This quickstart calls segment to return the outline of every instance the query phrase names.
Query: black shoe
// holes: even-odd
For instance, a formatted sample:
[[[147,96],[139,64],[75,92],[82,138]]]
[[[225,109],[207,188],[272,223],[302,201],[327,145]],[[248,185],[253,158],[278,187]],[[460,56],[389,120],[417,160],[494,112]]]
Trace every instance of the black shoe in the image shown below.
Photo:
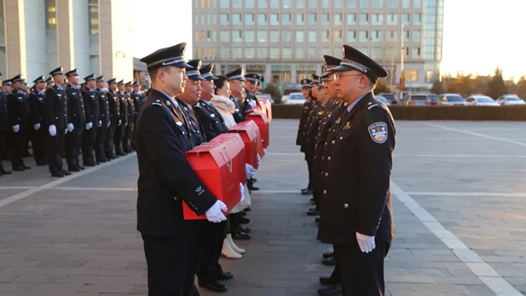
[[[328,266],[335,266],[336,264],[336,260],[334,256],[332,257],[328,257],[330,258],[324,259],[322,260],[322,264]]]
[[[71,173],[65,170],[60,171],[66,176],[72,175],[71,174]]]
[[[83,164],[86,166],[94,166],[97,164],[93,162],[87,162]]]
[[[3,168],[0,168],[0,173],[4,175],[7,175],[13,173],[11,171],[7,171]]]
[[[244,232],[238,231],[234,232],[232,232],[232,237],[235,239],[245,240],[249,240],[251,239],[251,235]]]
[[[334,252],[325,252],[327,253],[323,253],[322,257],[325,259],[329,258],[334,256]]]
[[[254,182],[257,182],[257,179],[256,178],[252,178],[250,179]]]
[[[306,189],[302,189],[301,192],[302,195],[311,195],[313,193],[312,189],[304,188]]]
[[[247,186],[250,192],[251,191],[259,191],[260,189],[259,188],[252,185],[248,185],[250,186]]]
[[[26,170],[32,169],[31,168],[31,167],[24,165],[21,166]]]
[[[243,217],[239,217],[239,221],[237,221],[241,224],[246,224],[250,223],[250,219]]]
[[[24,171],[25,170],[23,166],[16,166],[15,168],[14,166],[12,170],[15,171]]]
[[[44,166],[48,165],[44,162],[37,162],[37,164],[36,162],[37,166]]]
[[[315,220],[316,223],[319,223],[320,222],[320,218],[318,217],[316,217]]]
[[[80,172],[80,168],[76,167],[68,167],[68,171],[73,172]]]
[[[242,210],[245,212],[250,212],[251,211],[251,207],[248,207]]]
[[[227,292],[227,286],[218,281],[212,281],[214,282],[209,282],[205,283],[199,282],[199,286],[202,288],[216,292]]]
[[[85,167],[82,166],[78,168],[81,170],[85,170]]]
[[[241,226],[238,226],[238,230],[242,232],[247,233],[247,234],[251,232],[251,228],[247,227],[246,228]]]
[[[217,280],[229,280],[233,278],[235,276],[231,273],[229,272],[225,272],[219,275],[219,279]]]
[[[235,214],[239,215],[240,217],[244,217],[248,214],[246,212],[242,211]]]
[[[321,296],[338,296],[343,295],[342,292],[342,286],[339,284],[333,284],[335,285],[331,285],[318,289],[318,294]]]
[[[315,202],[314,198],[311,198],[310,200],[311,202]]]
[[[330,277],[328,277],[323,276],[319,278],[320,283],[325,286],[329,285],[333,285],[337,284],[337,281],[333,278],[329,276]]]
[[[97,162],[102,163],[106,162],[108,160],[102,159],[98,159]]]
[[[318,216],[320,215],[320,211],[318,209],[314,208],[312,209],[310,209],[307,213],[307,215],[312,216]]]
[[[52,173],[52,177],[64,177],[65,175],[61,172],[54,172],[56,173]]]

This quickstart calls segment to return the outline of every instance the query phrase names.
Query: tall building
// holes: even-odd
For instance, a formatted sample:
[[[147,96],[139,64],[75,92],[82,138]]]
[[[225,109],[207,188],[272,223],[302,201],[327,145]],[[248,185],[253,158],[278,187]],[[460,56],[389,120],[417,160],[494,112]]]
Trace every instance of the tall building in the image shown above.
[[[126,0],[0,0],[0,69],[5,80],[20,73],[30,82],[40,75],[47,75],[53,69],[59,66],[63,66],[65,71],[77,68],[82,77],[91,73],[102,74],[106,77],[117,77],[122,79],[131,80],[133,73],[133,61],[131,43],[131,32],[130,3]]]
[[[439,77],[439,70],[442,57],[443,0],[194,0],[193,7],[194,56],[217,64],[218,75],[241,65],[248,72],[255,72],[264,75],[266,81],[281,83],[296,82],[314,73],[321,74],[324,54],[340,57],[342,44],[350,44],[381,63],[390,73],[386,80],[393,90],[399,85],[401,74],[401,57],[403,52],[403,63],[406,91],[418,91],[430,89],[433,81]]]

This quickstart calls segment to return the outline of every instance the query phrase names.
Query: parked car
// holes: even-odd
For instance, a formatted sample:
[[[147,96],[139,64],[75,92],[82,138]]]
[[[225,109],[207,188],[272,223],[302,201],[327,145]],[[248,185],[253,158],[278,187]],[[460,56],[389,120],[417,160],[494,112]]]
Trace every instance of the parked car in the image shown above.
[[[301,92],[298,92],[294,93],[290,93],[286,99],[285,97],[283,103],[286,104],[304,104],[306,100]]]
[[[384,96],[380,95],[376,95],[375,97],[382,102],[387,105],[391,105],[391,104]]]
[[[274,103],[274,101],[270,94],[268,94],[258,93],[257,95],[256,93],[256,98],[261,99],[267,99],[272,103]]]
[[[395,95],[396,94],[390,93],[380,93],[379,96],[383,96],[384,98],[388,100],[389,104],[398,104],[399,102]]]
[[[428,93],[428,98],[430,102],[430,106],[431,105],[435,106],[438,105],[439,98],[437,94],[434,94],[430,93],[429,95]]]
[[[439,104],[442,105],[454,106],[455,105],[462,106],[466,106],[467,104],[465,100],[459,94],[451,93],[445,93],[447,94],[443,94],[439,95]]]
[[[471,95],[473,96],[469,96],[466,100],[467,105],[482,106],[501,106],[490,97],[489,96],[481,95]]]
[[[430,105],[430,101],[428,95],[426,94],[410,94],[412,95],[407,95],[406,105],[409,106],[426,106]]]
[[[503,106],[506,105],[525,105],[526,103],[520,98],[516,95],[511,95],[507,94],[509,95],[504,95],[500,97],[497,99],[497,103]]]

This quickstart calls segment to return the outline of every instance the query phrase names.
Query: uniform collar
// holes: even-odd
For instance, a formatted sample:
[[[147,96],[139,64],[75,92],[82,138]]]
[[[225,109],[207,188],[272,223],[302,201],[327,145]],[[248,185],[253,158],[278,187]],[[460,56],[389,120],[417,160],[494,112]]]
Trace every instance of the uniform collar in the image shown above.
[[[350,112],[357,103],[362,100],[362,98],[371,93],[369,92],[363,95],[352,103],[347,107],[347,112]]]
[[[172,97],[165,93],[161,91],[157,90],[155,90],[167,97],[173,105],[177,108],[179,105]]]

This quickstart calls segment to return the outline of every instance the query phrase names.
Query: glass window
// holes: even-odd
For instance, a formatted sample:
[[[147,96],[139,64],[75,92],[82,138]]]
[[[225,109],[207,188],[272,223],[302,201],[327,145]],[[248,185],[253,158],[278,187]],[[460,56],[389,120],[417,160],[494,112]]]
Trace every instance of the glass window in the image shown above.
[[[230,42],[230,38],[229,33],[228,31],[220,31],[220,40],[218,41],[223,42]]]
[[[355,42],[356,40],[356,31],[352,30],[351,31],[347,31],[347,41],[350,42]]]
[[[372,14],[372,24],[375,25],[383,25],[383,17],[384,15],[380,13],[376,13]]]
[[[297,14],[296,23],[298,25],[303,25],[304,23],[304,14]]]
[[[267,15],[263,13],[259,13],[258,16],[258,25],[266,25],[267,23]]]
[[[282,37],[282,41],[285,42],[291,42],[292,40],[292,38],[291,31],[281,31]]]
[[[304,42],[304,31],[296,31],[296,42]]]
[[[245,25],[254,25],[254,14],[245,14]]]
[[[238,59],[243,57],[243,52],[241,47],[233,47],[232,50],[232,58],[234,59]]]
[[[91,3],[89,3],[89,15],[90,35],[98,35],[99,33],[99,7],[97,2]],[[2,39],[5,45],[5,36],[3,36],[3,38]],[[4,32],[2,32],[2,35],[4,35]],[[1,21],[4,22],[4,20]],[[3,27],[5,27],[4,24]],[[2,17],[3,19],[3,14]]]
[[[332,53],[329,47],[324,47],[319,50],[321,51],[320,54],[323,55],[332,55]]]
[[[316,42],[316,38],[317,32],[315,31],[309,31],[309,42]]]
[[[372,0],[372,7],[375,8],[383,8],[383,6],[384,0]]]
[[[230,50],[227,48],[222,48],[220,51],[220,58],[223,59],[227,60],[230,59]]]
[[[407,13],[403,13],[402,16],[402,24],[407,25],[408,25],[410,21],[409,16],[409,14]]]
[[[229,4],[230,0],[219,0],[220,6],[220,8],[229,8]]]
[[[296,8],[304,8],[305,6],[304,7],[305,3],[305,0],[296,0]]]
[[[292,0],[283,0],[283,8],[287,9],[292,8],[291,1]]]
[[[232,33],[232,41],[235,42],[241,42],[242,40],[242,31],[238,30],[233,30]]]
[[[323,15],[322,13],[322,24],[324,25],[328,25],[330,22],[330,17],[328,13],[324,13]]]
[[[342,14],[336,13],[338,14],[334,14],[334,25],[342,25]]]
[[[232,0],[232,4],[233,8],[241,8],[242,6],[242,1],[240,0]]]
[[[244,31],[245,33],[245,40],[243,41],[248,42],[254,42],[255,38],[255,34],[254,31],[250,30]]]
[[[255,49],[251,47],[247,48],[245,48],[245,52],[244,57],[246,59],[254,59],[255,57]]]
[[[241,18],[241,14],[235,13],[236,14],[232,14],[232,21],[233,25],[241,25],[242,23]]]
[[[279,0],[271,0],[271,8],[279,8]]]
[[[245,4],[245,7],[248,8],[254,8],[255,6],[254,4],[255,0],[244,0]]]
[[[369,18],[367,13],[361,13],[360,16],[360,25],[364,25],[368,24]]]
[[[347,15],[347,25],[355,25],[356,23],[356,14],[352,13],[348,14]]]
[[[405,42],[409,42],[410,38],[410,31],[406,30],[404,30],[404,40]]]
[[[267,8],[267,0],[257,0],[258,2],[257,1],[258,5],[258,8]]]
[[[322,8],[330,8],[330,5],[329,0],[322,0]]]
[[[393,30],[388,33],[388,35],[387,40],[391,42],[397,42],[398,40],[398,36],[397,36],[398,31]]]
[[[417,30],[418,31],[413,31],[413,42],[418,42],[418,44],[421,40],[421,31]]]
[[[309,24],[312,25],[316,25],[316,14],[314,13],[310,13],[309,16]]]
[[[343,3],[341,2],[344,0],[336,0],[332,1],[334,2],[334,8],[341,8],[343,7]]]
[[[421,0],[414,0],[413,4],[414,8],[421,8]]]
[[[316,8],[317,5],[316,4],[317,0],[309,0],[309,7],[312,8]]]
[[[330,31],[322,31],[321,34],[321,41],[325,41],[323,42],[329,41],[330,37]]]
[[[229,23],[229,14],[220,14],[220,24],[223,25],[228,25]]]
[[[383,48],[379,47],[373,47],[371,53],[371,58],[374,59],[379,59],[383,58]]]
[[[295,50],[295,58],[298,59],[304,59],[305,57],[305,52],[304,48],[301,47],[301,48],[296,47]]]
[[[270,42],[279,42],[279,31],[275,30],[272,30],[270,33]]]
[[[362,42],[367,42],[369,41],[368,32],[368,31],[363,30],[359,32],[359,41]]]
[[[334,41],[342,41],[342,31],[340,30],[335,30],[334,29],[333,34]]]
[[[266,30],[259,30],[257,33],[258,42],[266,42],[268,41],[267,32]]]
[[[404,70],[404,74],[406,82],[407,81],[417,81],[418,79],[418,71],[416,70]]]
[[[282,14],[282,24],[285,25],[291,25],[291,14],[285,13],[286,14]]]
[[[397,25],[398,23],[398,14],[389,13],[387,16],[387,24],[390,25]]]
[[[282,59],[292,59],[292,49],[287,47],[283,47],[285,48],[282,48]]]
[[[413,24],[416,25],[421,25],[421,14],[417,13],[416,13],[414,14],[413,15]]]
[[[360,8],[367,8],[368,6],[368,4],[369,0],[360,0]]]
[[[214,14],[212,16],[212,25],[216,25],[217,23],[217,16],[218,15]]]
[[[372,42],[383,42],[383,31],[372,31],[372,36],[371,38]]]
[[[279,48],[275,47],[271,47],[270,50],[270,59],[279,59]]]
[[[359,47],[358,50],[366,55],[369,55],[369,52],[368,47]]]
[[[258,47],[257,50],[257,55],[259,59],[267,59],[268,57],[268,49],[264,47]]]
[[[273,25],[279,25],[279,14],[270,14],[270,24]]]
[[[412,51],[412,58],[416,59],[420,59],[421,57],[421,48],[419,47],[417,48],[413,48]]]
[[[402,7],[405,8],[410,8],[410,0],[402,0]]]
[[[309,47],[308,50],[308,59],[315,59],[317,58],[316,53],[316,48],[314,47]]]
[[[388,7],[391,8],[398,8],[398,0],[388,0]]]
[[[356,4],[357,0],[347,0],[347,4],[348,8],[356,8]]]

